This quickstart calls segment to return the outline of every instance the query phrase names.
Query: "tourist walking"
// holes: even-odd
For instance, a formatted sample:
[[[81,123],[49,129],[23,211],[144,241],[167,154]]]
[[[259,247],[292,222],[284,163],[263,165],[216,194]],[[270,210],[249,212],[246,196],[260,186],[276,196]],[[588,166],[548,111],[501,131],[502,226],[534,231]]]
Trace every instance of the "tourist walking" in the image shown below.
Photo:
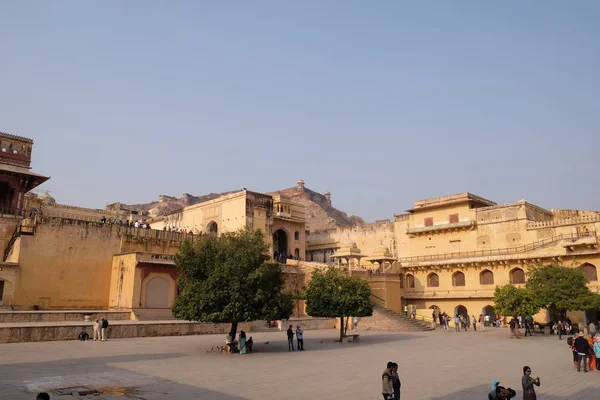
[[[529,333],[529,336],[532,336],[531,330],[533,322],[533,321],[532,317],[528,315],[525,320],[525,327],[526,331],[525,334],[525,338]]]
[[[437,327],[436,317],[435,310],[432,312],[432,316],[433,326],[435,330]]]
[[[246,333],[242,330],[241,330],[239,335],[238,346],[239,353],[242,355],[242,354],[246,354],[247,350],[246,343]]]
[[[93,340],[96,341],[101,339],[100,333],[101,327],[100,320],[97,318],[96,318],[93,324]]]
[[[477,321],[474,315],[472,315],[472,322],[475,333],[477,330]]]
[[[398,372],[398,364],[394,362],[393,364],[392,373],[393,400],[400,400],[400,392],[401,384]]]
[[[293,337],[294,339],[294,332],[292,329],[292,325],[289,325],[289,327],[287,331],[288,345],[288,350],[291,351],[295,351],[294,346]]]
[[[531,375],[531,368],[527,366],[524,366],[523,369],[522,385],[523,391],[523,400],[535,400],[537,399],[535,391],[534,385],[540,386],[540,377],[532,378]]]
[[[382,394],[384,400],[393,400],[393,384],[392,369],[395,363],[391,362],[387,362],[387,366],[382,375]]]
[[[298,325],[296,331],[297,345],[297,349],[300,351],[304,351],[303,342],[303,331],[300,327],[300,325]]]
[[[596,324],[595,326],[594,322],[590,322],[590,324],[588,326],[588,333],[593,337],[595,336],[597,331],[596,328]]]
[[[356,333],[358,331],[358,327],[359,319],[356,315],[353,319],[353,329]]]
[[[449,316],[445,313],[444,312],[443,319],[444,331],[448,332],[449,330]]]
[[[107,342],[107,334],[109,323],[107,319],[103,317],[101,320],[101,341],[105,342],[106,340]]]
[[[595,339],[595,344],[594,342],[593,349],[595,354],[596,360],[596,366],[597,370],[600,370],[600,336],[597,336]]]
[[[408,317],[408,308],[406,304],[404,307],[404,311],[405,317]]]
[[[577,366],[577,371],[580,372],[581,370],[581,366],[583,363],[584,372],[588,372],[587,367],[587,358],[589,346],[588,342],[582,335],[578,335],[574,342],[574,346],[576,351],[578,355]]]
[[[460,319],[458,314],[455,314],[454,322],[455,326],[455,331],[458,332],[460,331]]]
[[[587,367],[588,371],[593,370],[597,370],[596,365],[596,358],[595,353],[593,349],[594,343],[594,338],[590,334],[587,339],[588,343],[588,360]]]
[[[416,319],[416,312],[417,306],[415,306],[417,305],[413,306],[412,311],[412,318],[415,319]]]

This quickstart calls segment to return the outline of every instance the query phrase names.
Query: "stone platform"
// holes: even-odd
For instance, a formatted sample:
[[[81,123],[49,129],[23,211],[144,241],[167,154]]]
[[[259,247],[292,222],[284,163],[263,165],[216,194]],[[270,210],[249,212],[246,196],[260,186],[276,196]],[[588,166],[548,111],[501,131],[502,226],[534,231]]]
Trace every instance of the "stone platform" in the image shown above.
[[[41,310],[39,311],[0,311],[0,323],[48,322],[71,321],[84,321],[85,315],[89,315],[91,319],[106,317],[109,321],[116,320],[131,320],[131,311],[125,311],[91,310]]]
[[[165,336],[195,335],[206,334],[226,334],[230,328],[230,324],[213,324],[174,320],[162,321],[145,321],[115,320],[111,321],[108,315],[109,323],[108,339]],[[43,341],[76,340],[81,331],[86,331],[92,338],[93,334],[92,322],[61,321],[57,322],[26,322],[0,323],[0,343],[34,342]],[[251,323],[240,323],[237,328],[251,332]]]

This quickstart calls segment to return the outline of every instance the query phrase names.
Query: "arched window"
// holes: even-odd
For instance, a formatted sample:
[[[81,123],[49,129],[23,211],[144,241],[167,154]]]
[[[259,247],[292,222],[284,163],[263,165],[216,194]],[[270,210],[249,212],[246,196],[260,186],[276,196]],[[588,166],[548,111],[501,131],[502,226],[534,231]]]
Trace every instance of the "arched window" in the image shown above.
[[[404,288],[404,276],[403,274],[399,274],[399,278],[400,288]]]
[[[588,263],[586,263],[581,266],[587,280],[590,281],[596,281],[598,280],[596,267],[592,264]]]
[[[510,276],[509,274],[510,279],[510,283],[515,284],[524,284],[525,282],[525,275],[524,271],[520,268],[514,268],[514,269],[510,271]]]
[[[296,231],[294,235],[295,240],[300,240],[300,235],[298,231]]]
[[[453,286],[465,286],[465,277],[464,273],[458,271],[454,273],[452,278]]]
[[[483,285],[493,285],[494,283],[494,279],[493,272],[489,270],[485,270],[480,273],[480,284]]]
[[[439,276],[435,273],[430,273],[427,278],[427,286],[430,287],[439,287]]]
[[[415,288],[415,283],[414,276],[411,274],[407,274],[406,277],[406,281],[409,288]]]

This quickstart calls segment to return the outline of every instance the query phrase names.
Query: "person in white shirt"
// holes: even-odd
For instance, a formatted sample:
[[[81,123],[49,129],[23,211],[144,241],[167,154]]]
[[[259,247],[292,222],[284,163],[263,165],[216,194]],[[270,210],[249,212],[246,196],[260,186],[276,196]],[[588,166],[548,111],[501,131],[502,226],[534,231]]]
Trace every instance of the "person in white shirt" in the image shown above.
[[[303,344],[303,331],[298,324],[296,331],[297,345],[298,352],[299,351],[304,351]]]
[[[140,226],[139,222],[137,219],[134,224],[135,229],[136,228],[139,228]]]

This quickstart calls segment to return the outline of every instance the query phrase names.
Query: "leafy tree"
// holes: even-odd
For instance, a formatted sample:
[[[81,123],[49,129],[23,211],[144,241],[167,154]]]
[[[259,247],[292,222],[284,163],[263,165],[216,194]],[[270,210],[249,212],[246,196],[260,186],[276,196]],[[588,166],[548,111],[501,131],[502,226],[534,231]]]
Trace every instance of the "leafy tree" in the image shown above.
[[[367,281],[358,277],[349,275],[344,271],[330,266],[327,270],[313,270],[311,279],[306,290],[307,314],[314,317],[340,318],[340,342],[343,338],[344,334],[344,317],[355,316],[361,317],[371,316],[373,309],[370,300],[371,291]]]
[[[511,284],[508,284],[503,286],[497,286],[494,295],[494,303],[495,311],[500,315],[506,315],[515,317],[520,316],[535,315],[540,310],[540,306],[536,302],[531,291],[525,288],[517,287]]]
[[[187,241],[182,246],[174,261],[183,273],[179,279],[179,294],[172,307],[173,315],[181,319],[215,323],[231,323],[230,334],[235,337],[238,323],[259,320],[276,320],[289,318],[293,310],[292,297],[288,294],[283,292],[284,282],[279,264],[267,263],[269,249],[260,231],[241,230],[234,233],[227,233],[218,237],[206,236],[194,245]]]
[[[526,287],[531,291],[533,298],[538,305],[542,307],[548,307],[552,305],[561,313],[563,314],[567,311],[597,309],[600,304],[600,296],[591,292],[587,286],[588,281],[585,277],[584,273],[581,269],[555,264],[545,266],[539,265],[531,267],[529,271]]]

